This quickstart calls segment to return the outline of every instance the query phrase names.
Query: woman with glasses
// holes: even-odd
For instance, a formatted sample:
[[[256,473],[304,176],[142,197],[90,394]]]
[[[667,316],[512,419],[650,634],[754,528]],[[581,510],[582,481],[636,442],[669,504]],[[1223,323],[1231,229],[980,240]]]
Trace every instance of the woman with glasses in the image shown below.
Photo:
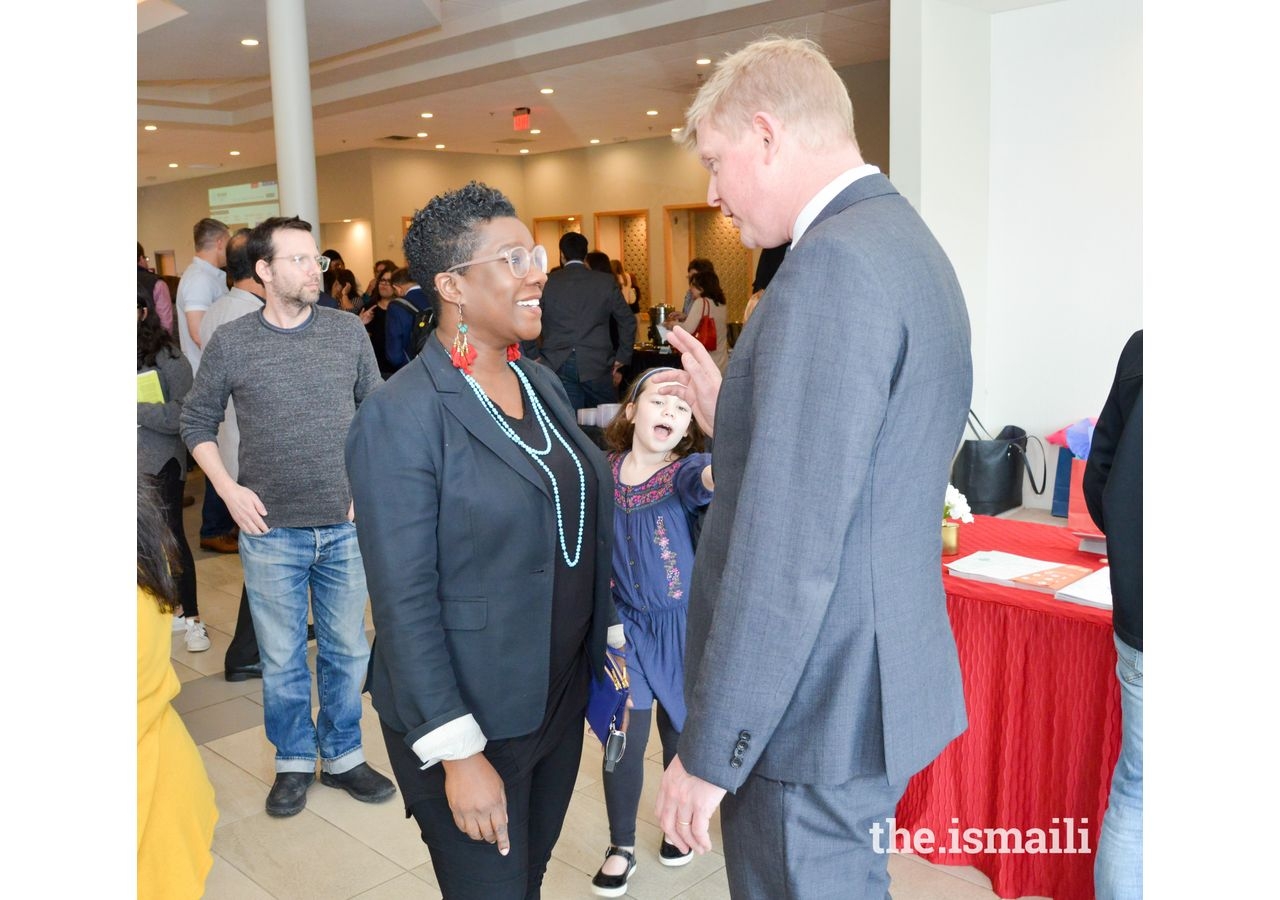
[[[372,279],[369,281],[365,291],[361,298],[361,309],[379,301],[378,281],[384,274],[389,277],[398,267],[395,261],[388,259],[375,261]]]
[[[551,370],[520,357],[519,344],[541,333],[541,298],[548,260],[499,191],[474,182],[434,198],[416,214],[405,240],[408,268],[436,303],[440,322],[417,358],[362,404],[349,431],[346,454],[377,635],[367,682],[408,813],[417,821],[445,898],[536,898],[572,794],[583,745],[583,720],[591,671],[602,673],[606,640],[620,647],[623,639],[611,598],[612,482],[604,456],[580,430],[559,380]]]
[[[371,341],[380,372],[384,379],[388,379],[399,368],[390,362],[386,349],[386,331],[388,308],[395,295],[391,282],[391,275],[395,268],[390,268],[379,274],[372,286],[376,294],[373,300],[362,308],[359,314]]]

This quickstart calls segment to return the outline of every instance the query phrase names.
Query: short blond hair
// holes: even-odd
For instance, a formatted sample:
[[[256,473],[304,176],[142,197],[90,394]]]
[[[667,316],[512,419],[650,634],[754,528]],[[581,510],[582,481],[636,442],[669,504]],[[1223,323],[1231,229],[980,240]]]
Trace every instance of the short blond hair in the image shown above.
[[[698,92],[685,114],[685,126],[676,138],[687,149],[696,149],[698,125],[705,123],[734,136],[745,130],[756,112],[765,111],[774,114],[806,144],[815,148],[846,139],[855,143],[853,110],[848,90],[818,45],[809,39],[769,37],[754,42],[724,58]]]

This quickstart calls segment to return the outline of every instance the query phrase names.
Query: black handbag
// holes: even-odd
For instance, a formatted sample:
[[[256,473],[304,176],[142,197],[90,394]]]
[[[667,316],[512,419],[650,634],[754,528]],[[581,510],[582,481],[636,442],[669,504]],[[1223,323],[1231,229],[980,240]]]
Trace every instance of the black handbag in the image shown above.
[[[995,515],[1022,505],[1023,489],[1022,473],[1026,471],[1035,494],[1041,495],[1046,488],[1047,472],[1043,445],[1038,437],[1030,436],[1041,448],[1042,474],[1038,488],[1027,455],[1028,434],[1023,428],[1007,425],[993,439],[971,409],[968,415],[968,423],[976,438],[964,440],[952,465],[951,484],[964,495],[973,514]]]

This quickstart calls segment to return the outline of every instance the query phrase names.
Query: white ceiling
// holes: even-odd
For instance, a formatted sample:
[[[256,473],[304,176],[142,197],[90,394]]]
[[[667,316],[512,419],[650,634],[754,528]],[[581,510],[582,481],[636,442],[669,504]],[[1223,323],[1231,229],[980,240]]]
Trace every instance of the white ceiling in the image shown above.
[[[709,67],[694,64],[697,57],[717,58],[766,33],[809,37],[820,44],[837,68],[889,58],[889,0],[380,0],[305,0],[310,59],[315,151],[317,156],[370,147],[425,149],[443,142],[446,152],[517,154],[522,146],[535,153],[586,146],[592,137],[606,143],[657,137],[682,124],[683,111]],[[271,164],[275,160],[265,0],[138,0],[138,183],[139,187]],[[512,111],[529,106],[538,136],[512,130]],[[261,41],[256,49],[240,46],[246,36]]]

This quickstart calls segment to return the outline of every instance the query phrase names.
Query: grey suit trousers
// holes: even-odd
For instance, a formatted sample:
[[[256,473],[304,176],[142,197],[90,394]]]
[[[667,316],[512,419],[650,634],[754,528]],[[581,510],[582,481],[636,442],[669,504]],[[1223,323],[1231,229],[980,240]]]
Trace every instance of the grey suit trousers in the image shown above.
[[[889,897],[887,838],[873,842],[871,824],[879,821],[886,835],[906,785],[889,785],[884,775],[858,776],[835,786],[787,783],[752,774],[736,793],[726,795],[720,810],[730,893],[734,900],[884,900]]]

